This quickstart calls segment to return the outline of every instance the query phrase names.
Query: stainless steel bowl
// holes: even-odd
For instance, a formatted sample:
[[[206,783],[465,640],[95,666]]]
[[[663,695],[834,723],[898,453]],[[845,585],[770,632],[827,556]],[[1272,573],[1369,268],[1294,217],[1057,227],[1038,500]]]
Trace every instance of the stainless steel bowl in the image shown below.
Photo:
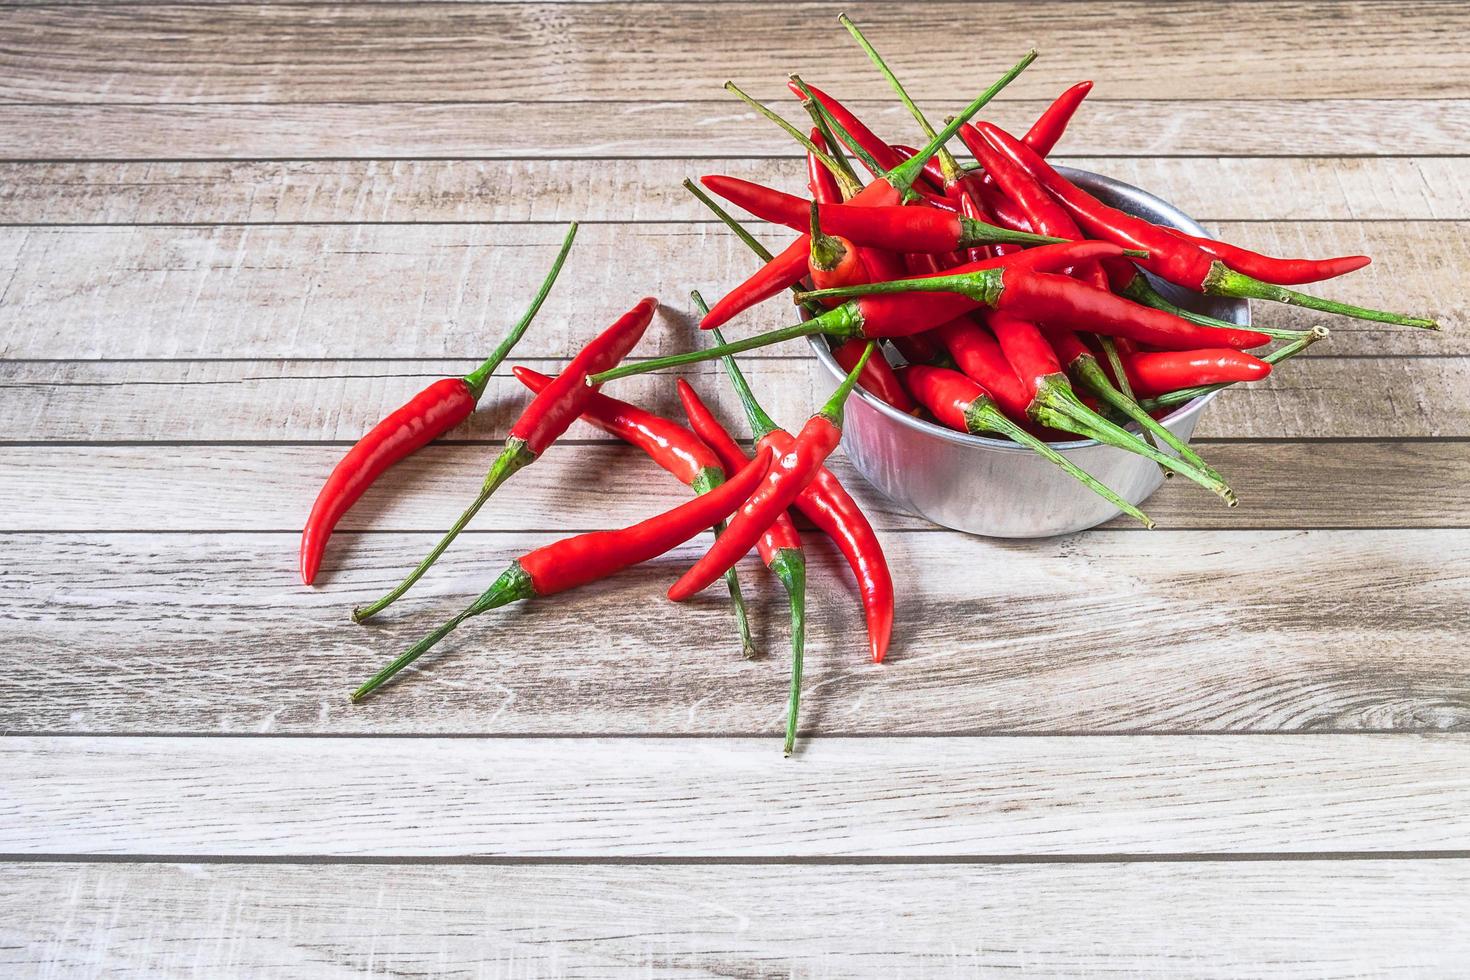
[[[963,434],[901,413],[859,388],[848,403],[842,444],[844,451],[867,481],[899,505],[941,526],[982,535],[1010,538],[1034,538],[1069,533],[1097,526],[1120,512],[1048,461],[1009,441]],[[1145,458],[1088,440],[1054,443],[1053,447],[1134,504],[1141,504],[1164,480],[1158,466]],[[1194,220],[1169,204],[1133,186],[1089,172],[1059,166],[1061,173],[1105,202],[1133,214],[1197,235],[1208,234]],[[1181,306],[1242,325],[1250,323],[1247,302],[1203,297],[1154,280],[1155,287]],[[1162,422],[1187,443],[1213,394],[1187,403]],[[817,359],[836,381],[845,374],[832,357],[823,338],[811,338]]]

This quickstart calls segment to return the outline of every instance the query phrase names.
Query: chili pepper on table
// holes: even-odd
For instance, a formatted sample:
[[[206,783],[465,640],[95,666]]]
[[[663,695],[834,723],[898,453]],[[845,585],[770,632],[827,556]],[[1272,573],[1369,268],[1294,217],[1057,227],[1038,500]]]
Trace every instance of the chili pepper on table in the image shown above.
[[[1224,388],[1229,387],[1230,383],[1220,383],[1177,390],[1152,398],[1145,399],[1139,403],[1148,411],[1157,411],[1175,407]],[[1297,355],[1313,344],[1329,337],[1330,333],[1324,326],[1314,326],[1300,338],[1264,355],[1261,359],[1274,367],[1283,361]]]
[[[882,663],[889,646],[894,618],[894,592],[891,575],[879,540],[866,516],[835,475],[823,465],[808,487],[797,496],[795,506],[838,546],[851,568],[858,586],[868,632],[870,653],[873,663]],[[755,437],[757,451],[767,453],[774,461],[785,457],[794,447],[794,437],[775,423],[758,402],[734,358],[721,358],[727,375],[742,404]],[[718,344],[724,345],[724,338],[715,330],[714,338]]]
[[[491,465],[477,497],[419,565],[402,582],[383,597],[353,611],[353,620],[361,622],[386,608],[416,583],[509,476],[537,459],[583,412],[593,391],[587,380],[589,375],[617,364],[639,342],[658,306],[657,300],[647,296],[589,343],[573,359],[542,392],[537,394],[511,427],[503,449]]]
[[[849,239],[859,245],[899,252],[949,252],[977,245],[1008,243],[1027,245],[1056,244],[1062,239],[1002,228],[947,210],[901,205],[861,206],[856,201],[846,204],[819,205],[821,223],[829,232]],[[738,178],[715,174],[700,177],[705,187],[757,217],[801,231],[808,226],[811,201]]]
[[[336,465],[316,498],[302,533],[299,556],[300,575],[304,584],[311,585],[316,577],[329,539],[337,523],[371,485],[389,468],[461,423],[472,414],[493,372],[521,339],[541,307],[558,276],[577,233],[578,223],[571,223],[558,254],[526,313],[489,357],[465,377],[439,379],[381,421],[362,437]]]
[[[963,373],[946,369],[917,365],[902,369],[901,377],[914,397],[947,427],[974,435],[998,434],[1006,437],[1057,465],[1089,489],[1150,529],[1156,526],[1140,509],[1122,498],[1090,474],[1006,417],[983,387]]]
[[[424,637],[361,686],[352,694],[352,702],[360,701],[430,649],[467,619],[515,601],[556,594],[600,579],[663,554],[729,517],[763,481],[771,461],[763,455],[718,487],[666,512],[623,529],[579,534],[536,549],[513,561],[497,580],[466,609]]]
[[[1115,386],[1093,352],[1072,330],[1046,328],[1045,333],[1061,363],[1075,380],[1104,403],[1139,425],[1143,432],[1161,439],[1184,459],[1206,475],[1222,483],[1224,479],[1186,443],[1150,415],[1137,402],[1131,385],[1124,391],[1124,385],[1129,383],[1126,371]],[[1174,472],[1165,468],[1166,476]]]
[[[1051,346],[1034,324],[1022,318],[997,311],[989,314],[987,321],[1008,360],[1032,397],[1027,414],[1037,423],[1068,431],[1147,458],[1186,477],[1219,496],[1232,507],[1237,503],[1234,493],[1217,475],[1207,474],[1188,462],[1161,452],[1086,407],[1073,391]]]
[[[773,464],[764,481],[732,518],[725,534],[716,539],[709,551],[668,590],[669,599],[682,601],[703,590],[751,549],[777,516],[783,513],[815,478],[819,469],[840,441],[844,404],[875,345],[871,343],[857,367],[850,371],[829,399],[796,435],[792,448]]]
[[[782,584],[788,594],[792,651],[792,667],[784,748],[784,753],[789,756],[793,750],[796,737],[804,656],[806,564],[799,535],[789,515],[781,513],[757,541],[757,549],[762,560]],[[746,455],[687,382],[680,378],[678,385],[679,396],[691,425],[717,452],[727,469],[736,471],[749,463]]]
[[[732,473],[713,449],[694,432],[664,417],[599,392],[589,399],[582,416],[583,420],[641,450],[660,466],[699,494],[704,494],[718,486]],[[733,567],[725,575],[741,639],[743,655],[748,659],[757,655],[750,633],[747,614],[736,571]],[[512,368],[517,379],[534,393],[539,393],[552,383],[552,378],[522,366]],[[716,536],[723,531],[723,524],[713,527]]]
[[[1090,236],[1149,251],[1149,256],[1138,264],[1171,282],[1204,294],[1266,300],[1367,320],[1430,329],[1439,329],[1433,320],[1348,305],[1314,297],[1241,273],[1191,242],[1178,237],[1149,222],[1114,209],[1065,179],[1028,147],[990,123],[980,123],[976,128],[985,140],[1040,182],[1072,215]],[[1259,258],[1280,265],[1280,278],[1287,279],[1303,274],[1296,262]]]
[[[1226,348],[1188,351],[1140,352],[1123,357],[1123,362],[1129,382],[1136,391],[1145,396],[1155,396],[1188,387],[1261,380],[1271,373],[1271,364],[1247,353]]]

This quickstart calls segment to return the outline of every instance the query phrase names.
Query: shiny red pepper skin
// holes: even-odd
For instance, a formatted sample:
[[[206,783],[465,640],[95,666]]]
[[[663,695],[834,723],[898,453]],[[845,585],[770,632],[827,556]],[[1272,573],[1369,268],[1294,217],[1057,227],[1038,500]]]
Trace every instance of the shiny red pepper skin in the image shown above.
[[[763,267],[717,302],[701,320],[701,329],[714,329],[722,325],[739,313],[798,283],[807,275],[810,244],[809,236],[803,234]],[[897,191],[884,181],[873,181],[847,203],[851,205],[895,205],[900,199]]]
[[[1052,347],[1034,323],[1000,312],[992,312],[987,316],[986,321],[1017,376],[1033,396],[1046,378],[1065,374]]]
[[[333,470],[317,497],[303,531],[299,555],[300,573],[303,583],[310,585],[318,572],[327,542],[339,520],[384,472],[401,460],[457,426],[473,413],[477,399],[463,378],[443,378],[428,386],[377,424],[352,447]]]
[[[883,170],[871,171],[874,176],[880,176],[903,162],[904,158],[869,129],[866,125],[839,102],[808,82],[806,87],[817,101],[848,135],[856,146],[849,144],[850,149],[866,153]],[[795,82],[788,82],[788,88],[799,99],[806,98]]]
[[[904,369],[903,380],[914,396],[942,425],[960,432],[971,433],[967,414],[972,402],[987,395],[986,390],[967,375],[951,370],[921,366]]]
[[[1317,260],[1275,258],[1224,242],[1186,234],[1178,230],[1164,227],[1169,234],[1195,245],[1205,252],[1223,261],[1231,268],[1250,276],[1280,285],[1301,285],[1338,277],[1362,268],[1371,262],[1370,257],[1364,255],[1346,256]]]
[[[686,485],[691,485],[707,470],[726,471],[715,452],[695,433],[671,420],[628,403],[597,392],[587,402],[582,414],[584,421],[639,448],[656,463]],[[551,383],[552,378],[525,367],[515,366],[512,373],[530,390],[538,393]]]
[[[880,350],[875,352],[859,375],[858,385],[877,398],[902,412],[913,414],[918,407],[900,382],[889,363]],[[832,356],[844,371],[851,371],[859,361],[868,343],[855,337],[832,349]]]
[[[748,456],[686,381],[680,379],[677,384],[679,398],[693,430],[718,457],[727,475],[737,472],[749,463]],[[763,563],[769,568],[782,550],[800,550],[802,546],[799,535],[789,515],[783,512],[777,516],[755,543]]]
[[[1169,392],[1202,385],[1260,380],[1271,373],[1270,364],[1247,353],[1227,348],[1180,351],[1135,353],[1122,358],[1129,381],[1136,393],[1143,397],[1154,397]]]
[[[1078,83],[1064,91],[1036,120],[1023,138],[1023,142],[1030,147],[1041,157],[1048,156],[1059,140],[1077,109],[1093,87],[1091,80]]]
[[[509,430],[509,440],[521,440],[529,452],[538,456],[582,414],[595,389],[587,385],[587,376],[613,368],[627,355],[642,337],[658,307],[657,299],[645,297],[609,327],[587,344],[574,358],[531,402]]]
[[[806,155],[808,178],[808,187],[813,199],[819,203],[842,203],[844,199],[839,185],[835,177],[816,155],[809,151]],[[810,131],[809,138],[813,145],[824,150],[828,149],[825,139],[820,129],[813,127]]]
[[[945,324],[936,331],[945,344],[961,372],[984,389],[1008,417],[1017,422],[1028,420],[1027,411],[1032,400],[1028,386],[1021,381],[994,337],[966,316]]]
[[[667,591],[672,601],[684,601],[710,585],[756,545],[761,535],[815,478],[823,463],[840,442],[841,430],[831,419],[819,414],[810,418],[797,435],[792,450],[775,461],[765,479],[735,514],[725,532],[717,538],[708,552]]]

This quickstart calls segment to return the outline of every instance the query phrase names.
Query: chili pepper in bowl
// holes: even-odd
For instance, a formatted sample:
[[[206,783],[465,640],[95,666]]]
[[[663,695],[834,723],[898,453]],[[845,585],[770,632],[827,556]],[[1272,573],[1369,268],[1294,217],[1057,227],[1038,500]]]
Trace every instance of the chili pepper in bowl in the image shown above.
[[[1180,405],[1229,386],[1229,383],[1217,383],[1172,391],[1154,398],[1143,399],[1139,404],[1148,411],[1160,411]],[[1314,326],[1300,338],[1264,355],[1262,360],[1273,367],[1288,359],[1297,355],[1313,344],[1329,337],[1330,333],[1326,327]]]
[[[439,379],[380,422],[361,438],[336,465],[316,498],[302,533],[299,556],[300,575],[304,584],[311,585],[316,577],[329,539],[337,523],[373,483],[392,466],[463,422],[472,414],[494,371],[520,340],[539,311],[556,280],[577,234],[578,223],[571,223],[555,260],[526,313],[485,361],[465,377]]]
[[[858,505],[834,474],[824,466],[819,468],[811,484],[796,497],[795,506],[836,544],[849,564],[858,586],[868,632],[870,653],[874,664],[883,662],[889,646],[894,619],[894,591],[890,570],[876,533]],[[775,423],[758,402],[734,358],[721,358],[728,377],[741,403],[756,439],[756,449],[776,460],[785,457],[794,447],[794,437]],[[713,336],[718,344],[725,344],[717,329]]]
[[[913,414],[919,409],[880,350],[875,352],[860,371],[858,386],[880,400],[904,413]],[[833,359],[847,372],[857,367],[863,356],[868,342],[854,338],[832,348]]]
[[[359,702],[438,643],[465,620],[516,601],[553,595],[608,577],[617,572],[664,554],[730,516],[762,482],[771,463],[768,457],[758,457],[724,484],[667,512],[622,529],[579,534],[536,549],[513,561],[497,580],[466,609],[424,637],[362,685],[350,696],[353,703]]]
[[[1271,364],[1248,353],[1226,348],[1194,351],[1140,352],[1125,356],[1123,361],[1129,382],[1136,391],[1145,396],[1155,396],[1188,387],[1261,380],[1271,373]]]
[[[706,493],[723,483],[730,472],[724,462],[698,434],[664,417],[599,392],[589,399],[582,415],[583,420],[641,450],[661,467],[699,494]],[[732,567],[725,575],[741,640],[743,655],[748,659],[757,655],[748,624],[748,617],[736,570]],[[534,393],[539,393],[552,383],[552,378],[522,366],[512,368],[517,379]],[[723,524],[713,527],[716,536],[723,531]]]
[[[353,610],[353,621],[361,622],[386,608],[416,583],[497,490],[510,476],[536,460],[583,412],[593,391],[587,380],[589,375],[619,363],[641,338],[657,309],[658,301],[647,296],[584,347],[544,390],[537,394],[511,427],[503,450],[492,463],[477,497],[425,558],[401,583],[375,602]]]
[[[777,516],[757,541],[756,546],[761,559],[782,584],[788,595],[792,652],[792,666],[784,747],[784,753],[789,756],[793,750],[796,736],[804,660],[806,562],[799,535],[789,515],[783,512]],[[677,384],[680,399],[692,427],[716,452],[729,472],[736,472],[749,463],[748,457],[686,381],[680,379]]]
[[[809,233],[810,249],[808,265],[812,282],[816,288],[829,288],[837,286],[857,284],[870,281],[868,270],[858,249],[852,242],[837,236],[825,234],[820,226],[818,205],[814,201],[810,208],[810,229]],[[833,301],[830,305],[836,305],[838,301]]]
[[[1058,466],[1089,489],[1150,529],[1156,526],[1148,516],[1084,470],[1006,417],[983,387],[962,373],[946,369],[917,365],[903,368],[899,376],[916,399],[947,427],[974,435],[1001,435],[1029,449]]]
[[[1343,304],[1308,295],[1240,272],[1188,240],[1182,239],[1149,222],[1108,206],[1064,178],[1029,148],[992,124],[982,123],[975,127],[985,139],[1046,187],[1090,235],[1149,252],[1149,257],[1138,264],[1164,279],[1203,294],[1267,300],[1371,321],[1438,330],[1434,320]],[[1280,278],[1288,280],[1303,273],[1292,261],[1274,260],[1282,265]]]

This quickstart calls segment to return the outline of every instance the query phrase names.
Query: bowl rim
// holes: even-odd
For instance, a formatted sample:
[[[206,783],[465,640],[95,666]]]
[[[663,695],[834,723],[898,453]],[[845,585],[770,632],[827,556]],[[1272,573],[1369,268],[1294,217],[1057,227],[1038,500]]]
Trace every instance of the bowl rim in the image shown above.
[[[1033,450],[1007,439],[964,433],[902,412],[859,386],[853,389],[853,396],[861,399],[870,407],[892,420],[919,433],[957,444],[1004,452],[1029,453]],[[1207,230],[1191,217],[1173,205],[1138,187],[1105,175],[1057,164],[1055,169],[1079,183],[1103,187],[1129,200],[1144,203],[1161,214],[1177,229],[1198,237],[1214,238]],[[840,379],[847,374],[833,358],[824,336],[816,335],[807,338],[818,360],[833,377]],[[1218,395],[1217,391],[1190,400],[1160,420],[1162,424],[1196,415]],[[1079,439],[1062,442],[1048,442],[1049,446],[1058,451],[1071,451],[1101,445],[1097,440]],[[1243,315],[1237,322],[1242,326],[1250,326],[1250,311],[1247,301],[1239,300],[1235,302]]]

